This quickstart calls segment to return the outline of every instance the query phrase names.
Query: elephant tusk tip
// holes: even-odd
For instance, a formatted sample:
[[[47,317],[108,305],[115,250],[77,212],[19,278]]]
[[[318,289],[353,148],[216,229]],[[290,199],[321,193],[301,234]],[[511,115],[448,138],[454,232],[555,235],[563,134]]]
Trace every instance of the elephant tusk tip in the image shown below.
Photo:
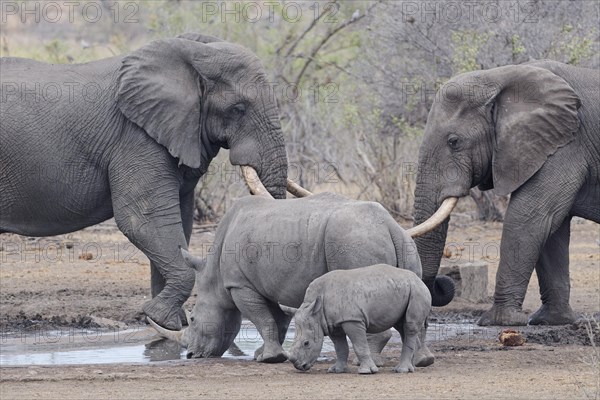
[[[290,179],[288,177],[287,182],[287,188],[288,192],[297,197],[301,198],[302,197],[306,197],[311,196],[314,194],[313,193],[304,188]]]

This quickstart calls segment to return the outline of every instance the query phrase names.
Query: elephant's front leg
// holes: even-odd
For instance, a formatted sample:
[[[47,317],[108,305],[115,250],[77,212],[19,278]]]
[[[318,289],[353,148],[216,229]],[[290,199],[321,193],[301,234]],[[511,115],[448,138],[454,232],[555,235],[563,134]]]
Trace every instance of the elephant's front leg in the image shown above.
[[[550,188],[543,184],[544,180],[539,177],[528,183],[527,187],[523,187],[512,196],[505,218],[500,250],[500,260],[496,278],[496,285],[494,297],[494,304],[490,310],[483,314],[478,323],[480,325],[526,325],[528,321],[527,315],[522,312],[522,306],[532,272],[540,257],[549,237],[559,230],[569,211],[574,200],[574,192],[569,192],[573,187],[556,185]]]
[[[188,248],[182,225],[179,197],[179,184],[176,179],[168,180],[156,178],[156,180],[142,179],[138,176],[132,174],[123,176],[111,183],[115,219],[119,228],[137,248],[141,250],[150,260],[154,268],[164,279],[164,287],[155,297],[144,305],[143,310],[146,315],[165,328],[173,330],[181,330],[181,307],[191,294],[195,279],[194,271],[185,264],[180,248]],[[152,181],[147,186],[142,183]],[[154,286],[154,290],[158,290],[158,286]]]
[[[236,305],[245,317],[249,318],[251,322],[255,325],[261,336],[264,342],[262,352],[257,351],[254,356],[258,362],[273,363],[285,362],[287,358],[280,342],[280,329],[272,313],[268,301],[258,293],[251,289],[247,288],[231,288],[230,293]]]
[[[194,192],[193,185],[189,185],[193,188],[185,193],[180,195],[180,206],[182,223],[185,239],[188,246],[190,242],[193,226],[194,202]],[[155,262],[151,261],[150,265],[151,269],[151,294],[153,298],[162,292],[166,284],[166,281]],[[179,312],[179,315],[182,325],[186,325],[188,323],[186,314],[182,308]]]
[[[573,323],[578,318],[569,305],[570,289],[569,266],[569,255],[570,225],[571,217],[567,217],[558,230],[552,234],[546,243],[536,266],[536,270],[539,282],[542,305],[529,319],[529,324],[534,325],[544,324],[547,325],[556,325]]]

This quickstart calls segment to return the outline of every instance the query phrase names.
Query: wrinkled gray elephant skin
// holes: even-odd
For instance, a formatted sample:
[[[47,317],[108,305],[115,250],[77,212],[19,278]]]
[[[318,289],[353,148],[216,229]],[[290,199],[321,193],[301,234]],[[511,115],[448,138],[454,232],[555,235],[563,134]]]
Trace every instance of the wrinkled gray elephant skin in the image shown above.
[[[478,186],[483,190],[493,189],[498,194],[512,194],[504,221],[493,307],[480,318],[479,325],[565,324],[574,322],[576,315],[570,307],[569,251],[570,223],[573,215],[600,223],[600,71],[576,67],[551,61],[539,61],[462,74],[452,79],[441,88],[430,111],[419,156],[419,170],[415,195],[415,225],[426,220],[444,200],[467,195],[471,187]],[[430,289],[434,289],[433,279],[437,274],[448,228],[447,220],[435,230],[415,240],[423,263],[423,279]],[[528,318],[521,310],[530,277],[535,268],[538,277],[542,304],[540,309]]]
[[[286,359],[282,346],[291,317],[282,312],[278,304],[297,308],[302,302],[307,288],[312,281],[332,270],[356,268],[383,263],[412,271],[421,277],[421,264],[412,239],[378,203],[350,200],[338,195],[325,193],[305,198],[277,201],[256,197],[243,198],[234,203],[218,227],[213,248],[206,259],[186,257],[198,270],[196,281],[198,295],[189,328],[184,331],[182,341],[188,348],[188,357],[204,357],[221,356],[232,342],[239,329],[242,314],[255,324],[265,344],[255,354],[256,360],[266,362],[280,362]],[[433,363],[433,356],[424,345],[418,352],[416,364],[421,367]],[[372,340],[372,352],[378,356],[390,336],[387,332]]]
[[[256,56],[240,46],[199,34],[186,34],[177,38],[154,41],[129,54],[78,65],[53,65],[20,58],[0,59],[1,80],[0,167],[0,231],[32,236],[47,236],[76,231],[114,217],[119,228],[151,261],[153,299],[144,305],[144,311],[162,326],[180,330],[183,302],[189,297],[194,283],[194,273],[185,264],[180,248],[187,248],[192,230],[195,186],[221,147],[229,148],[231,164],[255,168],[268,191],[276,198],[286,197],[287,158],[276,104],[268,90],[247,92],[244,85],[267,86],[266,73]]]
[[[319,357],[322,348],[324,336],[329,336],[334,343],[337,361],[327,372],[339,373],[348,372],[348,355],[349,351],[346,335],[350,339],[360,364],[358,371],[361,375],[379,372],[372,359],[367,341],[367,333],[378,333],[393,327],[401,334],[403,345],[399,364],[394,368],[395,372],[414,372],[413,358],[416,350],[425,342],[426,321],[431,309],[431,296],[427,287],[418,276],[411,271],[405,270],[382,264],[357,269],[332,271],[318,278],[309,285],[302,306],[295,312],[296,334],[289,353],[289,359],[297,369],[304,371],[309,370]]]

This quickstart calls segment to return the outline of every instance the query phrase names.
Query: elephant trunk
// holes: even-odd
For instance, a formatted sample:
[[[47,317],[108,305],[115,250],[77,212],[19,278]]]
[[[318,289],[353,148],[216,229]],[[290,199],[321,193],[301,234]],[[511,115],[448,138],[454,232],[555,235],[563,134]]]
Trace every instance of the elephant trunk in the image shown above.
[[[286,197],[287,178],[288,170],[288,162],[285,147],[283,143],[277,150],[273,157],[267,158],[267,162],[263,164],[263,169],[260,178],[268,192],[276,199],[285,199]]]
[[[276,122],[272,122],[272,134],[267,136],[269,138],[267,143],[261,143],[262,157],[263,161],[260,173],[250,166],[242,166],[242,175],[252,194],[270,198],[281,199],[286,198],[286,190],[296,197],[305,197],[313,194],[294,182],[287,178],[288,168],[288,161],[282,134],[277,118]]]
[[[256,177],[259,183],[265,186],[262,188],[268,193],[256,193],[249,184],[251,191],[255,194],[261,194],[278,199],[284,199],[286,196],[288,165],[287,155],[283,138],[283,133],[280,128],[278,118],[273,117],[273,121],[270,123],[271,131],[270,135],[265,135],[263,140],[260,140],[259,145],[263,148],[259,149],[262,153],[262,165]]]
[[[443,276],[437,276],[446,240],[449,218],[445,218],[438,226],[423,235],[414,238],[421,260],[423,272],[423,280],[431,292],[433,306],[443,306],[449,303],[454,297],[454,285],[451,278]],[[436,213],[440,204],[436,200],[438,197],[435,191],[431,190],[421,183],[418,183],[415,193],[415,203],[414,220],[415,226],[420,225]]]

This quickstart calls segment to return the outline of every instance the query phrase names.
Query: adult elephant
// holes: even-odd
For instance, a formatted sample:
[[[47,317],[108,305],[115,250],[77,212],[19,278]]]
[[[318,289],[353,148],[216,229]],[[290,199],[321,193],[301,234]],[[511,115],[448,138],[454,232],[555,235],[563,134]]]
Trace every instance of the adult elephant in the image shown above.
[[[468,195],[470,187],[478,186],[483,190],[493,189],[498,194],[512,194],[505,217],[493,307],[478,320],[480,325],[561,324],[573,322],[576,316],[569,304],[569,252],[570,222],[573,215],[600,223],[600,75],[597,70],[585,69],[550,61],[540,61],[522,65],[513,65],[459,75],[448,82],[441,88],[429,114],[419,158],[419,170],[415,195],[415,223],[420,223],[441,207],[447,217],[459,197]],[[434,230],[418,238],[416,242],[422,261],[424,279],[432,291],[435,306],[439,289],[432,282],[438,270],[449,224],[447,219]],[[529,319],[521,310],[529,280],[535,267],[538,276],[542,305]]]
[[[287,158],[276,102],[268,89],[265,71],[257,57],[243,47],[201,34],[186,34],[177,38],[155,41],[129,54],[80,65],[51,65],[26,59],[2,58],[0,62],[2,84],[0,138],[0,231],[32,236],[56,235],[78,230],[114,217],[119,228],[151,261],[152,300],[144,304],[143,311],[165,328],[181,329],[182,303],[190,296],[194,281],[194,272],[186,266],[179,247],[187,248],[192,230],[195,186],[221,147],[230,149],[230,163],[246,167],[244,176],[257,175],[272,196],[282,199],[286,194]],[[60,172],[60,179],[50,180],[46,171]]]

